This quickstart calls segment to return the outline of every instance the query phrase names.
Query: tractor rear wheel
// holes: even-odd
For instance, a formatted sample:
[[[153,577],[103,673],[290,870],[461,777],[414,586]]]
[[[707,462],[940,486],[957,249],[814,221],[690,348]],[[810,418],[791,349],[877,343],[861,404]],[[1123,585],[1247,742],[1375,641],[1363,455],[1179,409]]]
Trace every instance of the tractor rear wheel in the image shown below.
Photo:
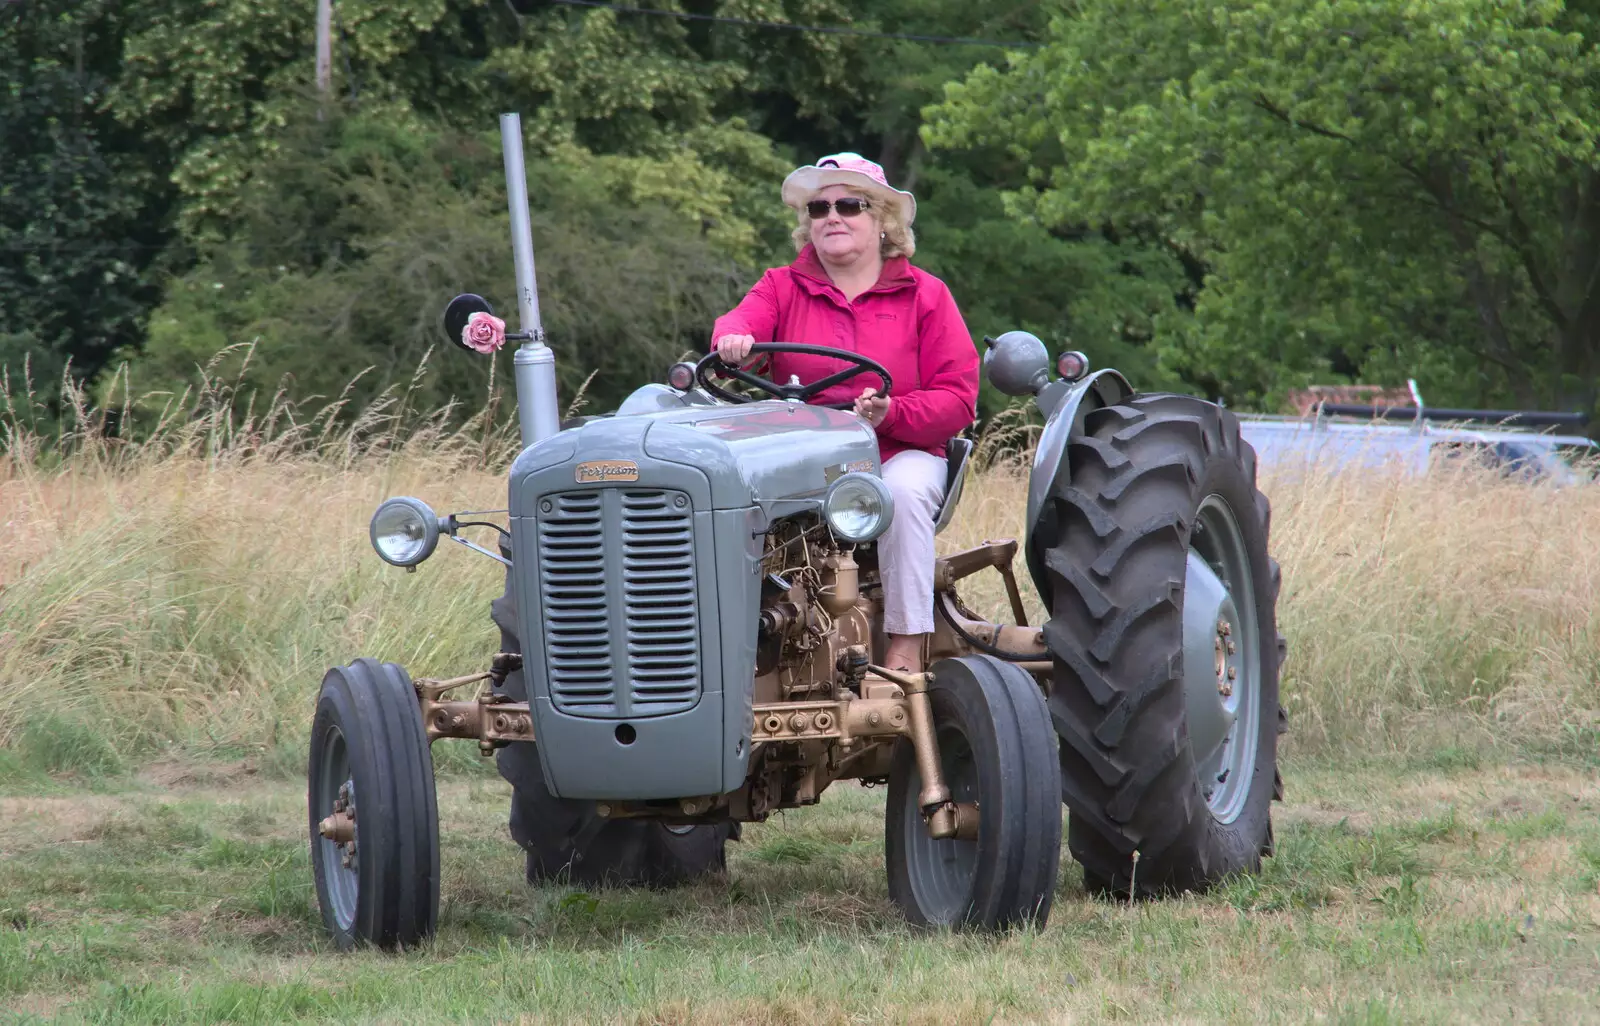
[[[311,849],[316,893],[324,922],[339,949],[369,944],[386,949],[414,947],[433,934],[437,925],[440,875],[436,796],[431,755],[421,719],[418,697],[405,670],[395,664],[362,659],[326,672],[313,719],[308,772],[308,803]]]
[[[934,666],[928,692],[944,781],[953,801],[978,806],[976,839],[935,839],[929,834],[918,799],[922,782],[911,740],[900,738],[893,753],[886,803],[885,857],[890,897],[914,926],[997,930],[1026,922],[1043,926],[1048,917],[1058,874],[1062,817],[1057,759],[1042,695],[1035,680],[1024,670],[984,654],[939,661]]]
[[[1274,617],[1280,572],[1268,555],[1270,505],[1255,484],[1256,459],[1231,412],[1190,396],[1150,394],[1085,413],[1081,434],[1067,443],[1068,472],[1045,502],[1033,541],[1047,577],[1050,616],[1043,635],[1055,661],[1049,710],[1058,736],[1070,851],[1082,865],[1089,890],[1142,895],[1204,889],[1231,873],[1259,871],[1261,855],[1271,852],[1270,802],[1280,794],[1275,746],[1280,728],[1278,680],[1282,644]]]
[[[514,840],[526,851],[526,876],[530,883],[553,881],[589,886],[673,886],[726,869],[725,843],[736,833],[733,822],[674,826],[653,820],[606,819],[599,816],[594,801],[558,798],[548,790],[535,741],[510,743],[497,753],[497,769],[514,788],[508,828]],[[522,652],[516,631],[517,613],[508,570],[505,593],[491,604],[492,618],[501,629],[501,651]],[[510,672],[499,692],[516,701],[528,701],[524,670]],[[502,553],[511,559],[509,547],[502,543]]]

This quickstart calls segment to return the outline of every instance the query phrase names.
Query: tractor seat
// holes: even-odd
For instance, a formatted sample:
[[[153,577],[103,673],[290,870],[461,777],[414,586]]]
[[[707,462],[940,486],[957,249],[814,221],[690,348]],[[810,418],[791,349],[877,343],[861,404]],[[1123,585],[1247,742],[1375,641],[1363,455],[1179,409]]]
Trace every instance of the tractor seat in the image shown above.
[[[935,534],[940,533],[949,523],[959,502],[970,455],[974,444],[971,439],[958,436],[947,442],[946,455],[948,469],[945,496],[940,506],[935,512]]]

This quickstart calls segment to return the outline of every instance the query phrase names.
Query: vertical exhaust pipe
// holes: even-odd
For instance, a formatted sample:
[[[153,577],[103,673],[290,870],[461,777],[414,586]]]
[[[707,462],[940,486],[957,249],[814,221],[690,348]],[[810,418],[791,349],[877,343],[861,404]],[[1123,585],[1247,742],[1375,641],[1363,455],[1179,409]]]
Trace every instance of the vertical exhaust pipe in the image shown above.
[[[546,345],[539,310],[520,118],[519,113],[502,113],[500,122],[513,247],[520,329],[528,338],[514,353],[514,373],[522,444],[525,448],[560,431],[553,351]]]

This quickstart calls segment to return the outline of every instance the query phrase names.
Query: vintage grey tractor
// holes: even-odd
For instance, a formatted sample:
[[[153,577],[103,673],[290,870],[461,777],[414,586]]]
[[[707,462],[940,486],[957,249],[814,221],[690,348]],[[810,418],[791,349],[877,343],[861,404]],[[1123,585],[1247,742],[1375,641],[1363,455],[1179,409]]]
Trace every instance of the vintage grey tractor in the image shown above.
[[[490,605],[502,642],[480,667],[453,679],[411,679],[402,667],[365,658],[327,671],[316,707],[309,754],[309,824],[316,889],[325,923],[340,946],[412,947],[435,931],[439,902],[439,830],[430,744],[441,738],[474,739],[512,787],[509,825],[532,881],[667,886],[721,870],[741,824],[816,802],[838,780],[886,784],[884,853],[889,898],[918,926],[994,929],[1046,921],[1057,884],[1064,802],[1068,845],[1091,891],[1119,894],[1201,890],[1230,874],[1256,871],[1273,844],[1269,805],[1278,794],[1278,569],[1268,555],[1269,509],[1234,415],[1197,397],[1138,393],[1120,374],[1067,352],[1052,370],[1045,345],[1022,331],[985,341],[984,374],[1001,393],[1032,397],[1045,421],[1028,475],[1025,540],[991,541],[936,561],[936,631],[927,639],[923,674],[884,668],[876,540],[895,515],[872,427],[852,412],[804,402],[821,386],[773,382],[709,356],[636,390],[611,414],[557,424],[552,357],[539,328],[518,119],[502,116],[522,329],[514,359],[524,446],[509,470],[505,526],[466,515],[439,516],[417,498],[390,498],[372,516],[371,541],[384,561],[413,570],[447,537],[505,563],[505,592]],[[1003,579],[1014,623],[986,622],[961,601],[961,582],[985,570]],[[852,351],[770,342],[756,352],[801,349],[838,358],[841,374],[890,391],[888,372]],[[949,485],[937,529],[956,515],[972,443],[949,444]],[[1047,612],[1043,626],[1029,625],[1012,564],[1019,552]],[[485,300],[465,294],[445,311],[452,341]],[[466,540],[473,524],[500,532],[494,551]]]

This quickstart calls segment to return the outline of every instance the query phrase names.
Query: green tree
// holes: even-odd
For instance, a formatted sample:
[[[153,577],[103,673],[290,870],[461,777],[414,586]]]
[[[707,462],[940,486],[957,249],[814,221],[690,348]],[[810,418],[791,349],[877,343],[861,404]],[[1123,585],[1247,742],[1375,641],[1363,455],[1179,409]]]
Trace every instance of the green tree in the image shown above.
[[[1159,332],[1162,362],[1194,384],[1237,401],[1268,401],[1286,385],[1339,373],[1385,380],[1416,375],[1434,401],[1541,403],[1592,409],[1600,376],[1600,160],[1596,153],[1596,87],[1600,71],[1592,4],[1471,0],[1328,2],[1324,0],[1228,0],[1194,3],[1085,0],[1052,22],[1049,46],[999,67],[983,67],[949,89],[927,132],[941,146],[1001,145],[1030,169],[1030,182],[1007,197],[1015,214],[1048,225],[1087,224],[1157,236],[1206,270],[1193,321],[1170,317]]]
[[[412,405],[429,410],[455,400],[475,412],[489,392],[491,366],[497,368],[501,387],[509,385],[510,361],[478,359],[447,344],[439,320],[451,295],[479,291],[516,327],[510,236],[499,145],[493,131],[472,135],[443,131],[416,120],[328,114],[323,121],[301,118],[239,193],[232,239],[203,247],[204,259],[171,285],[163,305],[151,316],[148,344],[132,357],[136,389],[179,389],[226,346],[252,343],[213,373],[237,376],[266,400],[281,386],[295,396],[347,394],[355,411],[392,384],[409,386]],[[593,374],[586,393],[591,409],[607,409],[643,380],[660,378],[669,363],[699,342],[713,316],[734,301],[729,261],[692,216],[658,204],[637,205],[604,186],[605,172],[593,166],[538,160],[529,164],[541,311],[558,363],[562,402],[570,402]]]
[[[160,294],[150,270],[166,239],[164,216],[172,196],[144,153],[141,138],[103,113],[103,102],[118,74],[126,18],[121,5],[103,0],[71,4],[40,2],[0,6],[0,129],[4,158],[0,163],[0,364],[17,376],[27,361],[36,382],[51,384],[70,360],[80,374],[94,371],[113,349],[139,340],[146,311]]]
[[[94,154],[76,164],[83,237],[140,248],[132,283],[94,293],[94,302],[122,302],[121,328],[72,352],[90,372],[115,348],[136,361],[137,380],[178,387],[224,345],[257,341],[246,375],[257,387],[332,392],[369,366],[356,397],[407,379],[434,337],[438,310],[454,290],[505,288],[510,280],[494,118],[503,109],[523,112],[546,312],[557,346],[571,345],[569,390],[599,368],[590,396],[607,403],[658,371],[663,355],[703,343],[711,320],[767,265],[789,259],[790,217],[776,197],[785,170],[831,149],[859,149],[920,195],[919,261],[949,281],[978,335],[1021,326],[1131,368],[1142,381],[1160,377],[1149,342],[1189,285],[1170,252],[1133,233],[1012,219],[999,190],[1023,182],[1027,167],[1001,147],[928,153],[919,138],[920,109],[994,48],[769,27],[518,0],[337,0],[332,96],[313,91],[313,4],[296,0],[219,0],[177,6],[130,0],[118,5],[85,5],[66,20],[36,19],[52,44],[58,86],[76,23],[111,24],[93,49],[100,85],[80,107]],[[695,16],[968,37],[1042,39],[1046,15],[1027,2],[990,10],[946,0],[667,0],[661,10]],[[418,402],[472,394],[484,387],[484,364],[435,360]],[[14,189],[16,221],[34,243],[63,227],[29,215],[39,199]],[[7,318],[29,329],[0,360],[38,352],[44,313]],[[43,296],[40,311],[81,315],[89,305]],[[35,108],[13,107],[33,131],[43,124]],[[56,327],[56,337],[85,340],[90,332]]]
[[[736,59],[751,75],[740,95],[752,123],[766,131],[798,162],[835,150],[854,149],[882,163],[891,181],[916,191],[919,205],[917,263],[947,281],[976,337],[1021,327],[1041,335],[1054,350],[1085,347],[1099,365],[1116,364],[1149,388],[1177,382],[1161,372],[1149,344],[1157,319],[1171,314],[1190,285],[1180,262],[1158,245],[1080,226],[1052,226],[1007,217],[1001,191],[1025,182],[1026,168],[1001,145],[928,153],[921,139],[922,109],[940,98],[945,83],[963,76],[985,58],[1006,52],[996,45],[785,32],[719,25],[711,34],[714,53]],[[943,0],[870,0],[843,10],[829,0],[768,1],[719,7],[718,13],[804,24],[849,24],[861,30],[971,40],[1034,41],[1043,40],[1049,17],[1037,3],[978,5]],[[985,393],[980,411],[992,413],[1002,398]]]
[[[340,0],[335,65],[335,89],[349,104],[369,113],[428,117],[447,129],[476,132],[503,110],[522,110],[525,140],[531,154],[583,160],[589,153],[633,159],[606,163],[611,183],[634,182],[636,198],[660,200],[702,214],[730,245],[754,245],[748,217],[726,217],[729,205],[743,205],[739,174],[771,160],[768,142],[736,118],[717,116],[715,106],[745,77],[738,65],[706,61],[687,43],[684,27],[674,20],[620,16],[612,11],[551,6],[492,4],[485,0]],[[172,11],[159,4],[140,5],[141,22],[129,37],[122,81],[111,106],[126,123],[140,125],[164,147],[184,201],[180,224],[190,239],[214,241],[230,237],[246,183],[312,101],[314,5],[296,0],[217,0]]]

